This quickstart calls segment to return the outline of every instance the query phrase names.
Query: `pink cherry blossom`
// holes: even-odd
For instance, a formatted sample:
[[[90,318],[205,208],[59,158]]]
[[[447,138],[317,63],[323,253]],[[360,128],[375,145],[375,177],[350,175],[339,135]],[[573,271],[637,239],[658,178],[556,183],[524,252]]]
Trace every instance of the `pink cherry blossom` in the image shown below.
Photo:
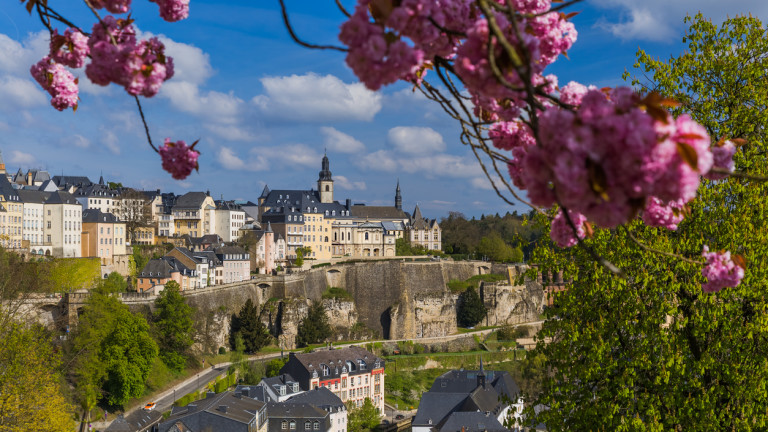
[[[89,0],[92,6],[97,9],[105,8],[111,13],[121,14],[129,11],[131,3],[131,0]]]
[[[152,97],[158,92],[162,83],[173,76],[174,71],[172,58],[164,56],[164,46],[157,37],[146,41],[141,41],[127,56],[123,65],[119,83],[123,85],[128,93],[134,95],[142,95],[146,97]]]
[[[368,11],[369,0],[360,0],[351,18],[342,25],[339,39],[349,47],[346,59],[347,64],[361,81],[371,90],[378,90],[381,86],[390,84],[405,76],[414,76],[423,61],[424,52],[407,44],[402,40],[387,38],[383,27],[376,23],[371,23]]]
[[[112,16],[105,16],[102,21],[94,24],[89,42],[90,52],[92,60],[86,67],[86,75],[94,84],[105,86],[112,82],[119,83],[123,81],[123,66],[128,56],[134,49],[136,45],[136,31],[128,20],[116,19]]]
[[[713,168],[717,168],[725,170],[733,173],[735,166],[733,159],[736,149],[735,145],[731,140],[727,140],[720,144],[717,144],[711,147],[711,151],[713,156]],[[709,172],[704,176],[711,180],[719,180],[727,177],[727,175],[725,174]]]
[[[588,220],[583,215],[569,210],[568,213],[570,219],[576,229],[575,234],[573,228],[566,219],[561,209],[551,223],[550,237],[559,247],[566,248],[571,247],[577,244],[579,239],[584,239],[586,236],[585,224]]]
[[[73,68],[79,68],[83,66],[86,58],[89,53],[88,41],[88,37],[83,34],[76,28],[68,28],[63,35],[59,35],[57,29],[54,30],[50,43],[50,56],[54,61]]]
[[[744,269],[732,260],[730,252],[709,252],[708,246],[704,246],[702,254],[706,261],[705,265],[702,269],[702,275],[707,278],[707,282],[702,284],[702,291],[707,292],[717,292],[726,287],[737,287],[744,275]]]
[[[176,22],[187,18],[189,14],[189,0],[149,0],[158,4],[160,11],[160,16],[165,20],[169,22]]]
[[[650,197],[643,212],[642,218],[646,225],[656,227],[663,227],[672,230],[676,230],[678,225],[684,218],[682,210],[684,204],[680,201],[674,202],[664,205],[661,200],[655,197]]]
[[[41,86],[52,96],[51,105],[59,111],[72,107],[76,107],[79,99],[78,95],[79,91],[76,78],[62,65],[52,61],[50,57],[46,56],[41,60],[30,68],[30,73]]]
[[[564,103],[576,106],[580,105],[583,97],[589,90],[593,90],[597,89],[593,86],[588,87],[574,81],[570,81],[567,85],[560,89],[560,100]]]
[[[177,142],[172,142],[170,138],[166,138],[164,144],[158,148],[162,161],[162,168],[166,171],[172,174],[173,179],[182,180],[189,176],[193,169],[198,169],[198,158],[200,153],[192,147],[188,147],[185,141],[181,140]]]

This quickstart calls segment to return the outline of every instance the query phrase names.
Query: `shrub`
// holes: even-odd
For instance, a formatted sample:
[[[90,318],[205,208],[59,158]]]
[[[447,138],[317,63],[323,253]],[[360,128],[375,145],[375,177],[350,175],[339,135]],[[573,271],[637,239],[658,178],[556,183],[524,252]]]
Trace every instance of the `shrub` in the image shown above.
[[[322,295],[323,299],[349,300],[353,300],[353,297],[345,290],[341,288],[335,287],[329,287]]]
[[[218,354],[225,354],[226,352],[226,351],[225,347],[221,346],[223,347],[219,347],[218,352]]]

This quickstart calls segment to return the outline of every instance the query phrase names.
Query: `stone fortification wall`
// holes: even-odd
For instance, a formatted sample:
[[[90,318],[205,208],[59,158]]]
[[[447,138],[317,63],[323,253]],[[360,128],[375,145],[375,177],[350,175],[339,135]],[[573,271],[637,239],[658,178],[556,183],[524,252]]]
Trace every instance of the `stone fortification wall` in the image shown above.
[[[261,319],[286,349],[294,347],[298,324],[305,317],[311,300],[320,300],[324,291],[331,286],[342,288],[352,296],[353,301],[324,300],[324,304],[331,324],[341,338],[366,339],[373,336],[395,339],[414,339],[455,334],[457,296],[451,293],[445,285],[452,279],[465,280],[474,275],[489,273],[506,273],[507,267],[483,262],[409,262],[391,260],[334,265],[288,275],[273,276],[261,275],[256,279],[237,284],[204,288],[183,292],[189,304],[196,309],[195,324],[198,334],[196,349],[200,351],[215,351],[221,346],[228,346],[228,334],[232,315],[249,299],[262,308]],[[496,325],[537,320],[543,304],[544,294],[540,284],[528,283],[524,286],[484,284],[480,294],[489,309],[486,325]],[[68,294],[66,301],[43,297],[29,307],[28,315],[34,320],[50,326],[58,326],[61,321],[71,323],[88,297],[87,293]],[[125,294],[120,297],[136,313],[151,314],[156,296],[145,294]]]

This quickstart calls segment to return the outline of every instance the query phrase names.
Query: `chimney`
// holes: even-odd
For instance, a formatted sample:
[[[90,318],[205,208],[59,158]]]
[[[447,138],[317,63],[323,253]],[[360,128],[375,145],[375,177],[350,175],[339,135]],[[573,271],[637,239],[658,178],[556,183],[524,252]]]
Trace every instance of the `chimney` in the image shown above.
[[[219,411],[223,413],[227,413],[227,406],[225,405],[220,405],[218,408]]]
[[[197,409],[197,405],[193,404],[189,404],[188,406],[187,404],[187,413],[191,413],[196,411]]]
[[[217,394],[216,393],[212,391],[208,391],[206,394],[206,399],[209,398],[213,397]]]
[[[347,198],[349,199],[346,199],[346,209],[349,210],[351,209],[351,199]]]

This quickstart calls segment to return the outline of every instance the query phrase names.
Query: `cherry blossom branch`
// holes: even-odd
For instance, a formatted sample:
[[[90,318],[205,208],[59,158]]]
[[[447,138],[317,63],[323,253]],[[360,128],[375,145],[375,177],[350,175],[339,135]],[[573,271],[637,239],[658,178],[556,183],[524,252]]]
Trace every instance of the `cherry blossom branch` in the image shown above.
[[[561,211],[567,223],[573,231],[573,233],[578,245],[583,249],[597,262],[614,274],[623,278],[626,276],[623,271],[596,252],[593,248],[586,244],[578,235],[578,229],[571,218],[567,208],[561,206]]]
[[[142,107],[138,96],[134,96],[136,101],[139,113],[144,126],[146,135],[150,146],[156,153],[159,153],[158,149],[155,146],[152,141],[150,134],[148,125],[144,115]]]
[[[335,0],[335,2],[340,11],[348,18],[352,16],[351,15],[345,8],[342,4],[340,0]]]
[[[348,50],[342,47],[331,45],[317,45],[308,43],[303,41],[299,39],[290,23],[287,11],[284,0],[278,0],[280,4],[284,23],[288,31],[291,38],[298,44],[307,48],[316,49],[327,49],[334,50],[342,52],[347,52]]]

